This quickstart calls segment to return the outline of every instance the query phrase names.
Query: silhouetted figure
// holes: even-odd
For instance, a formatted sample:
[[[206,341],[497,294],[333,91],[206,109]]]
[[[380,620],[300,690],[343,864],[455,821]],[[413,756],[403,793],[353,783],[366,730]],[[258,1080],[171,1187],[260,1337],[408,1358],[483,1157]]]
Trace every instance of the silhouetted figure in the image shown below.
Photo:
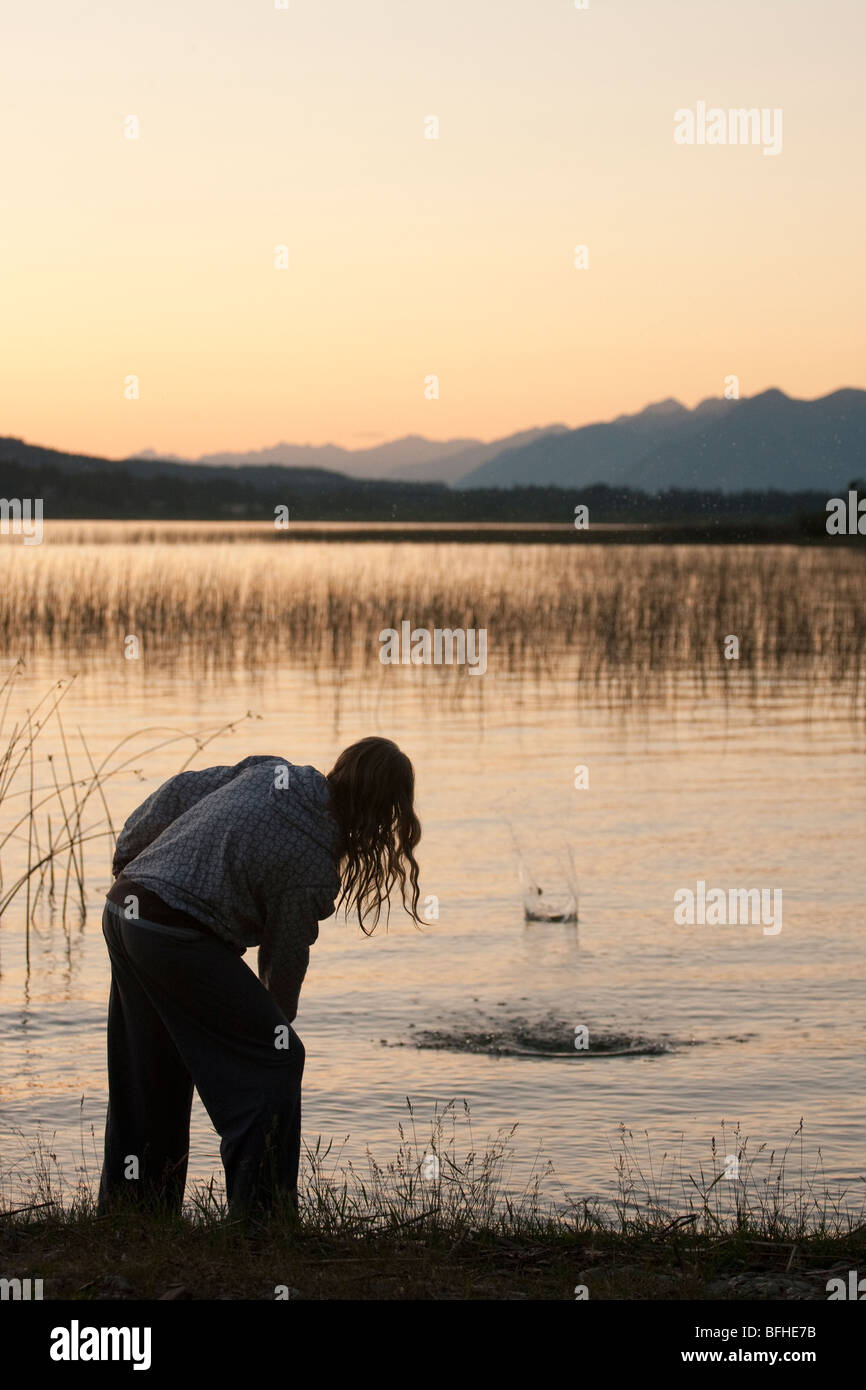
[[[422,833],[414,808],[414,774],[411,762],[392,741],[372,736],[345,749],[328,775],[268,755],[172,777],[129,817],[118,839],[102,926],[111,962],[108,1038],[109,1101],[99,1205],[103,1212],[122,1199],[181,1210],[187,1170],[192,1093],[195,1086],[220,1137],[230,1216],[254,1219],[267,1214],[282,1195],[297,1209],[304,1047],[291,1026],[319,922],[341,905],[357,911],[362,928],[369,934],[396,884],[409,916],[418,919],[418,867],[413,853]],[[258,978],[241,957],[252,946],[258,946]]]

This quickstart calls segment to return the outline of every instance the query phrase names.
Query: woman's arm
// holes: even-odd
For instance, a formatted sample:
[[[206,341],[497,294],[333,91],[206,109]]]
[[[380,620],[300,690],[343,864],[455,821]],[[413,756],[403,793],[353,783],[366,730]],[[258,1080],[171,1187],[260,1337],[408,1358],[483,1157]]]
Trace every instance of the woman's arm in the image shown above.
[[[325,887],[301,888],[287,887],[278,907],[269,914],[258,956],[258,975],[285,1014],[289,1023],[293,1022],[297,1014],[300,990],[309,964],[310,946],[318,937],[318,923],[334,913],[334,891]]]
[[[155,791],[131,814],[118,837],[112,865],[113,878],[117,878],[130,862],[154,841],[180,816],[204,797],[232,780],[247,768],[259,762],[272,762],[277,760],[268,756],[253,755],[232,766],[218,766],[196,771],[183,772],[169,779]]]

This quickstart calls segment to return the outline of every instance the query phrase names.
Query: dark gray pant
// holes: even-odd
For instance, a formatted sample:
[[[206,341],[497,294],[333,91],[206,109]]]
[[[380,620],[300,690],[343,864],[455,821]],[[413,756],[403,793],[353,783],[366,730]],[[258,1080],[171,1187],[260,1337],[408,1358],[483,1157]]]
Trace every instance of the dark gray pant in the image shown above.
[[[186,1179],[192,1094],[194,1085],[220,1137],[230,1215],[234,1218],[267,1214],[278,1197],[286,1196],[296,1205],[300,1149],[301,1084],[305,1055],[303,1045],[268,991],[237,953],[208,933],[126,919],[116,904],[106,902],[102,925],[112,967],[108,1022],[109,1101],[98,1209],[105,1212],[118,1197],[180,1211]],[[275,1046],[288,1037],[288,1048]]]

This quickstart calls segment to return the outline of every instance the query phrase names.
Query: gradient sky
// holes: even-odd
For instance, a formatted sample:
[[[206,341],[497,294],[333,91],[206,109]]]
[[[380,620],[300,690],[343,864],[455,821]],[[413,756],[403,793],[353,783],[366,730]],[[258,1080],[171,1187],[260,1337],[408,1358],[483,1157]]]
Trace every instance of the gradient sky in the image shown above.
[[[265,0],[156,0],[140,3],[43,3],[4,7],[0,53],[0,433],[66,449],[121,457],[147,446],[188,455],[291,441],[365,446],[408,433],[489,438],[556,421],[579,426],[673,394],[688,405],[723,391],[725,375],[737,374],[743,396],[774,386],[806,398],[866,382],[863,0],[698,3],[694,0],[594,0],[581,12],[568,0],[290,0],[286,11]],[[713,106],[783,108],[783,153],[768,158],[759,147],[676,146],[673,112],[702,100]],[[141,399],[124,400],[124,377],[139,375]],[[589,270],[573,269],[573,247],[589,245]],[[439,375],[440,400],[424,399],[424,376]],[[289,270],[273,269],[274,246],[289,246]],[[124,139],[123,119],[137,114],[141,139]],[[440,119],[439,141],[423,138],[428,114]]]

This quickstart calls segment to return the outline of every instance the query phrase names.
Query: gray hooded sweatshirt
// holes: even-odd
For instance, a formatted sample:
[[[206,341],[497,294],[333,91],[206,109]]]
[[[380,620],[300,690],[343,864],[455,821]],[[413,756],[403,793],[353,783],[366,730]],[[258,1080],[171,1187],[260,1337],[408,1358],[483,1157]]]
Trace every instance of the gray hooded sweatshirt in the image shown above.
[[[309,963],[309,947],[318,937],[318,922],[332,915],[341,886],[338,865],[338,828],[329,811],[329,788],[326,778],[312,766],[297,766],[275,757],[252,755],[237,764],[181,773],[165,782],[128,818],[118,839],[112,867],[115,878],[122,874],[158,895],[166,904],[194,916],[241,955],[251,946],[258,946],[258,975],[291,1022],[296,1018],[299,992]]]

